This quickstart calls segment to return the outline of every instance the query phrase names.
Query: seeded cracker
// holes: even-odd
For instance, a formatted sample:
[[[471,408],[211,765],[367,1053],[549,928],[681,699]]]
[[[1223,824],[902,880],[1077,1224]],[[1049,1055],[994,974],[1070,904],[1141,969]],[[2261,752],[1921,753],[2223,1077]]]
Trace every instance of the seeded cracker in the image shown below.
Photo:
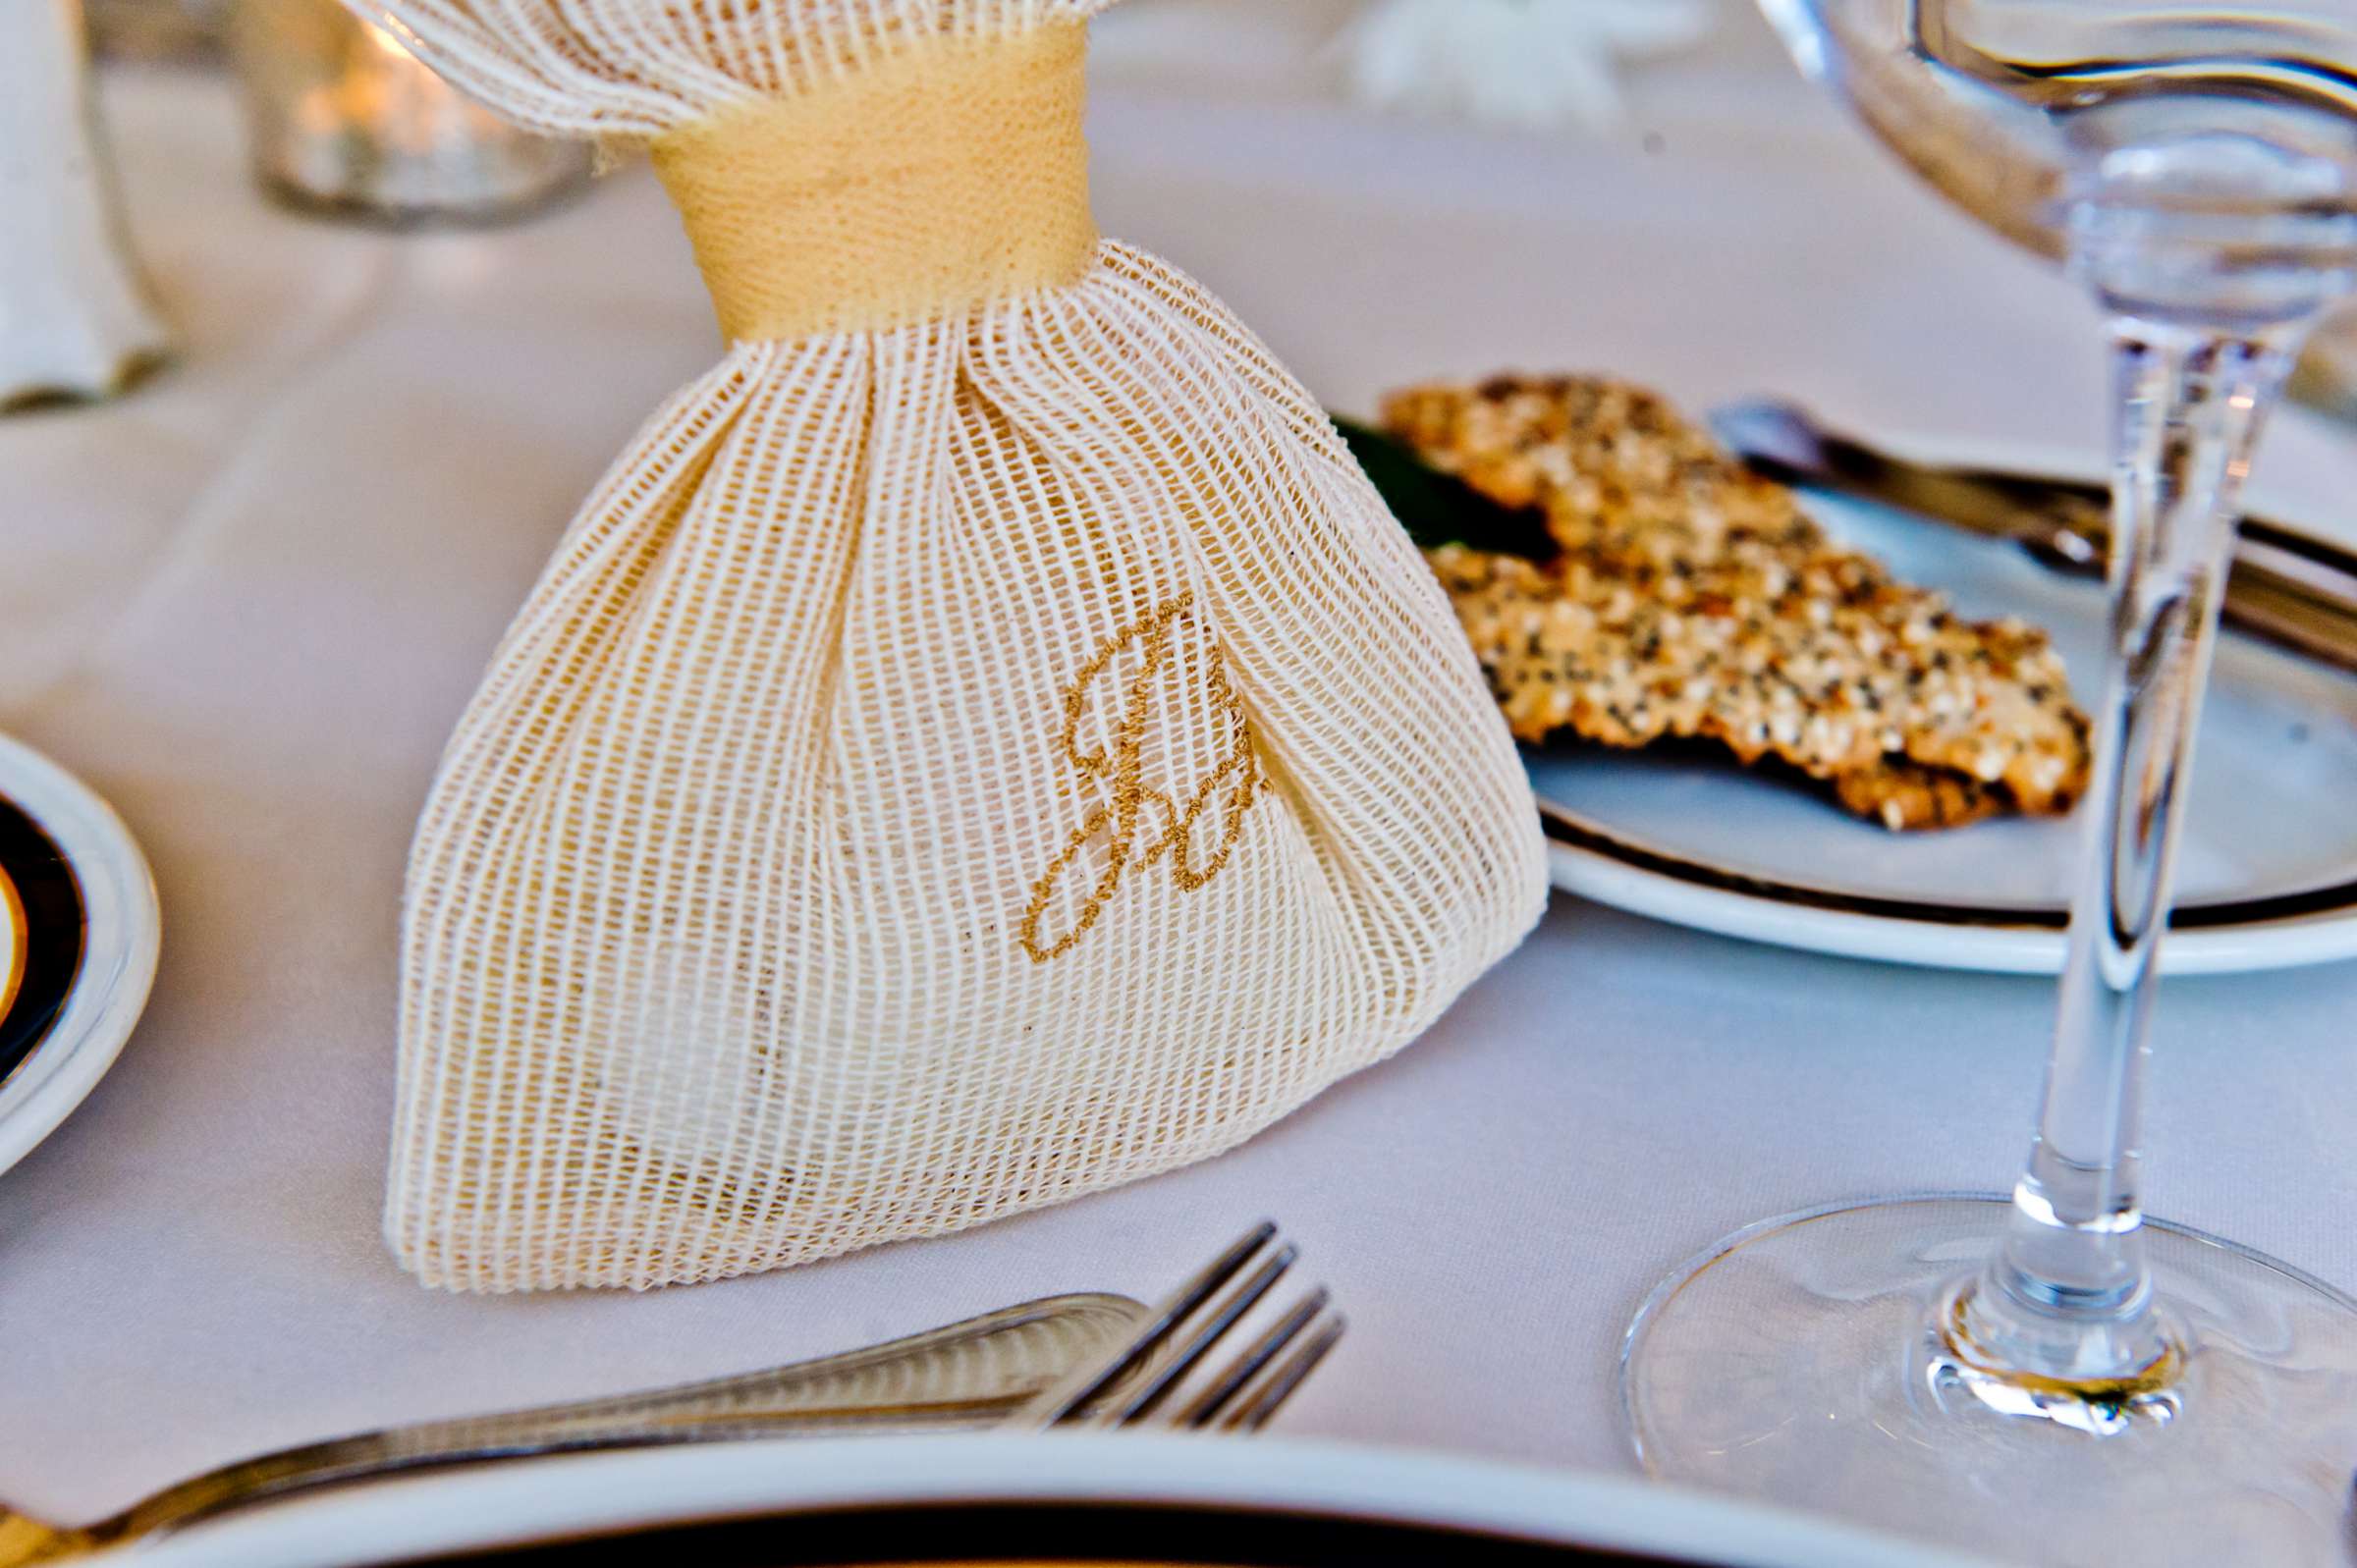
[[[1743,469],[1655,394],[1608,379],[1501,377],[1472,386],[1436,384],[1404,390],[1385,402],[1384,423],[1425,459],[1506,505],[1540,507],[1562,554],[1543,564],[1453,545],[1429,552],[1516,735],[1535,742],[1563,730],[1605,744],[1634,748],[1672,737],[1718,741],[1748,765],[1773,759],[1826,783],[1845,808],[1895,829],[1954,826],[2005,812],[2065,812],[2088,782],[2087,722],[2071,703],[2064,669],[2044,633],[2014,619],[1974,623],[1952,616],[1942,595],[1894,581],[1877,561],[1830,542],[1783,489]]]

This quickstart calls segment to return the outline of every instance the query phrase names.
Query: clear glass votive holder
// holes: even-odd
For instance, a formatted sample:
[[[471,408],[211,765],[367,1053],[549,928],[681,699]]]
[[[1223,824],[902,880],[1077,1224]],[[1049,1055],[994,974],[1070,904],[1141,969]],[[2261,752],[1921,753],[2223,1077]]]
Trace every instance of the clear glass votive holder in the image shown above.
[[[244,88],[256,175],[270,194],[298,208],[395,224],[497,222],[523,215],[576,189],[590,175],[594,152],[589,142],[542,136],[514,127],[463,95],[409,51],[393,33],[347,11],[334,0],[238,0],[231,17],[231,45]]]

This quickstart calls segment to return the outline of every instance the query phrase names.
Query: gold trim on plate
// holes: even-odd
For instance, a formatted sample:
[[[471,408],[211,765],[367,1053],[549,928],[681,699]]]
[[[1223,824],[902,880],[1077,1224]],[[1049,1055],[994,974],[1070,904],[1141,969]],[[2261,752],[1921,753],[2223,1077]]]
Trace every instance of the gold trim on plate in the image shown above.
[[[22,898],[5,867],[0,867],[0,909],[5,911],[6,933],[11,940],[3,954],[5,961],[0,963],[0,1020],[4,1020],[15,1000],[26,970],[28,951],[29,923]]]

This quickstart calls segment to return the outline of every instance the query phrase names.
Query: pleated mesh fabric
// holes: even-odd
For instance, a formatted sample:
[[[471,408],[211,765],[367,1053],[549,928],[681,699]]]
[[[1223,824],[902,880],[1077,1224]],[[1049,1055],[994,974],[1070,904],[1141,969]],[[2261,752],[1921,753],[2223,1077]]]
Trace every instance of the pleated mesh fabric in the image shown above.
[[[707,1280],[961,1227],[1214,1155],[1405,1043],[1527,930],[1544,896],[1543,853],[1523,774],[1448,604],[1313,403],[1220,305],[1163,263],[1106,241],[1073,281],[893,328],[743,342],[653,417],[588,499],[466,709],[429,796],[411,863],[389,1241],[427,1283],[484,1290]],[[1078,22],[1099,0],[399,0],[392,13],[427,55],[496,106],[548,130],[656,133],[754,95],[803,92],[908,37]]]

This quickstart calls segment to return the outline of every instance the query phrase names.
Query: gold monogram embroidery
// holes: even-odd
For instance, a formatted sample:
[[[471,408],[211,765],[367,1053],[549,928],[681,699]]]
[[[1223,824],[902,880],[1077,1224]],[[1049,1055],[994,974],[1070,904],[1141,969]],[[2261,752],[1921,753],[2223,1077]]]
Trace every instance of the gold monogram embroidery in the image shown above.
[[[1108,640],[1081,669],[1064,697],[1064,720],[1057,743],[1064,757],[1087,779],[1110,782],[1111,799],[1092,808],[1032,888],[1031,897],[1018,929],[1020,942],[1032,960],[1043,962],[1069,951],[1097,921],[1128,871],[1170,856],[1173,880],[1182,892],[1206,885],[1225,867],[1240,836],[1243,820],[1264,786],[1247,721],[1225,674],[1224,659],[1215,646],[1208,655],[1207,698],[1229,722],[1233,739],[1222,759],[1188,790],[1182,806],[1144,782],[1142,756],[1154,687],[1174,658],[1178,628],[1191,622],[1191,594],[1180,594]],[[1065,873],[1101,834],[1106,839],[1105,865],[1070,929],[1052,939],[1042,935],[1042,923]],[[1091,696],[1118,658],[1134,647],[1139,655],[1134,672],[1124,685],[1113,741],[1106,749],[1083,753],[1078,736]],[[1198,862],[1198,821],[1225,789],[1216,839]],[[1162,832],[1141,849],[1137,838],[1150,809],[1159,818]]]

